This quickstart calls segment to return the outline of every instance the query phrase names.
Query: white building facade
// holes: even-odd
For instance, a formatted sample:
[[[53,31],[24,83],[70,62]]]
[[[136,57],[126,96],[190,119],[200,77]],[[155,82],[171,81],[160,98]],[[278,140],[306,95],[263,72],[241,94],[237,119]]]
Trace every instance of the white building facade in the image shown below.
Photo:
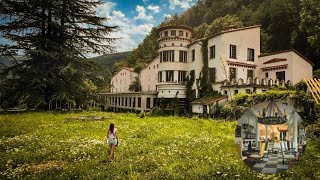
[[[129,93],[128,88],[134,77],[139,77],[141,84],[141,94],[152,93],[152,108],[156,103],[156,99],[171,99],[178,98],[183,105],[183,100],[187,98],[187,92],[186,83],[187,77],[193,77],[195,80],[192,88],[198,98],[197,80],[198,82],[204,65],[204,59],[208,59],[208,81],[211,85],[213,90],[217,91],[231,99],[236,93],[256,93],[263,92],[269,89],[273,86],[288,85],[294,85],[305,78],[312,77],[312,69],[313,63],[295,50],[289,50],[278,52],[265,54],[261,54],[260,49],[260,26],[253,26],[236,29],[227,30],[211,36],[205,39],[193,40],[192,37],[193,31],[191,27],[183,26],[166,26],[158,29],[159,56],[149,63],[147,67],[137,74],[125,68],[112,78],[112,93],[108,95],[113,97],[125,93]],[[139,108],[142,111],[152,109],[148,102],[148,109]],[[203,48],[207,48],[207,54],[203,54]],[[205,47],[204,40],[208,43]],[[140,107],[147,107],[145,104]],[[113,105],[110,101],[108,105]]]

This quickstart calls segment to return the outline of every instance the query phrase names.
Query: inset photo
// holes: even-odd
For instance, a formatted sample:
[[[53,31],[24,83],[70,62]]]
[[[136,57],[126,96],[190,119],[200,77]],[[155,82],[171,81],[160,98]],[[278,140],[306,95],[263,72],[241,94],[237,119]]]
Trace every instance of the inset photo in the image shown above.
[[[299,114],[295,111],[293,107],[274,101],[269,101],[255,105],[245,112],[238,121],[235,132],[235,143],[240,147],[241,157],[245,164],[259,173],[274,174],[282,172],[291,168],[298,163],[306,147],[306,131],[303,125],[303,121]]]

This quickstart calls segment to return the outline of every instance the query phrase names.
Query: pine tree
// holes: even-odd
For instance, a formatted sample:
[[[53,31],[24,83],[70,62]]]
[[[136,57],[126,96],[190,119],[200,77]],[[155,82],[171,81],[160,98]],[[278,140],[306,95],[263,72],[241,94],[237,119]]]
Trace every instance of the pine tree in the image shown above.
[[[116,39],[108,36],[118,28],[102,25],[107,19],[96,16],[95,7],[101,4],[101,2],[89,0],[2,0],[0,3],[0,16],[4,23],[0,25],[0,33],[5,38],[10,40],[13,44],[0,45],[0,53],[8,55],[12,55],[18,51],[23,52],[27,60],[12,67],[8,68],[1,72],[1,76],[4,80],[0,82],[0,102],[4,108],[16,106],[20,103],[27,104],[29,108],[50,109],[53,104],[62,104],[63,107],[67,108],[74,104],[81,105],[85,105],[88,101],[97,97],[97,90],[103,79],[96,75],[99,67],[86,59],[85,56],[90,53],[105,53],[113,51],[113,43]]]

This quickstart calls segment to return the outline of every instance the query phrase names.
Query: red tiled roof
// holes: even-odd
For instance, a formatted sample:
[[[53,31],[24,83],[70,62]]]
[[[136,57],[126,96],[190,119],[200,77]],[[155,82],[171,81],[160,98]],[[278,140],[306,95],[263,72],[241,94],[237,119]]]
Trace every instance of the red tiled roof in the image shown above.
[[[263,63],[264,64],[268,64],[280,62],[285,61],[287,61],[287,59],[281,58],[274,58],[270,60]]]
[[[276,69],[283,68],[287,68],[288,66],[288,64],[283,65],[273,66],[261,68],[261,70],[265,71],[266,70]]]
[[[227,98],[227,96],[224,96],[220,97],[206,97],[199,99],[196,100],[191,103],[194,104],[200,104],[207,105],[211,104],[215,102],[218,102],[219,101]]]

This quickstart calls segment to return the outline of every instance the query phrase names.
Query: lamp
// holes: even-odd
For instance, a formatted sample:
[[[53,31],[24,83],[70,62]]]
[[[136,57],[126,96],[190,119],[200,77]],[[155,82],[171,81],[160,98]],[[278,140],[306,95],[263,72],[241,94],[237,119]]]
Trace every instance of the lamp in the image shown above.
[[[282,124],[287,122],[286,116],[287,117],[285,108],[284,110],[284,114],[282,113],[276,104],[275,101],[271,100],[268,105],[266,109],[264,107],[263,109],[263,113],[261,117],[258,117],[258,123],[270,125]]]

